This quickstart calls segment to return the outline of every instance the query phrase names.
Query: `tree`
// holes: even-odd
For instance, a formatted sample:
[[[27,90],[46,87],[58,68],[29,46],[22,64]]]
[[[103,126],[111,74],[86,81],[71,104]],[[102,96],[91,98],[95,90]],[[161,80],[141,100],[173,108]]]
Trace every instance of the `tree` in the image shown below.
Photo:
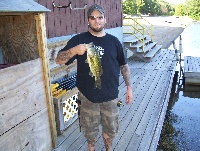
[[[144,5],[144,4],[143,0],[125,0],[123,3],[123,8],[124,12],[122,13],[129,14],[133,14],[134,15],[139,13],[139,11],[140,7]]]
[[[150,13],[151,15],[151,11],[153,7],[153,3],[154,4],[152,0],[144,0],[144,2],[143,7],[142,5],[140,9],[139,9],[141,14],[149,14]]]
[[[161,10],[163,15],[172,15],[175,13],[171,13],[175,11],[175,9],[171,6],[173,5],[171,5],[167,2],[163,0],[159,0],[159,4],[161,5]]]
[[[155,5],[153,9],[151,14],[154,15],[162,15],[161,6],[161,4],[157,3],[155,3]]]
[[[145,5],[144,0],[136,0],[136,4],[138,8],[137,10],[137,14],[141,13],[140,12],[141,7]]]
[[[174,7],[167,2],[166,2],[163,0],[123,0],[123,13],[126,14],[136,15],[137,14],[143,14],[160,15],[173,15],[175,11],[175,7]]]
[[[186,5],[182,4],[178,4],[175,8],[175,15],[178,16],[183,16],[187,15],[187,10]]]
[[[188,15],[192,18],[196,20],[200,20],[200,0],[187,0],[186,3],[187,5]]]

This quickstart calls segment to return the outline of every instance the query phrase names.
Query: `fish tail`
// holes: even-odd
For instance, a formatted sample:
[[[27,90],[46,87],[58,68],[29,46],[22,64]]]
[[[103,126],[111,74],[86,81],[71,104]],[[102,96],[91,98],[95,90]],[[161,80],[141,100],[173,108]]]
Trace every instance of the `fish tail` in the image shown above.
[[[101,89],[101,79],[100,78],[96,80],[95,83],[95,88]]]

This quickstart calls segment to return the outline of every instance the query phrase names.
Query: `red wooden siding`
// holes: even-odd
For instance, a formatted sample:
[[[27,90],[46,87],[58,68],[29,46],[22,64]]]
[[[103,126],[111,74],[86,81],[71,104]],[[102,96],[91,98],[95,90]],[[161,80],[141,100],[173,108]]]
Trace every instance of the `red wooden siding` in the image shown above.
[[[46,16],[46,22],[47,38],[50,38],[64,36],[78,33],[83,32],[88,30],[87,23],[87,11],[89,6],[93,4],[99,4],[105,8],[107,22],[105,28],[109,28],[120,27],[122,26],[122,1],[120,0],[71,0],[72,9],[73,8],[77,8],[84,7],[86,3],[87,5],[86,9],[76,10],[71,10],[70,7],[64,8],[54,8],[51,0],[34,0],[37,2],[42,5],[51,10],[51,12],[47,13]],[[55,5],[58,6],[67,6],[70,2],[70,0],[54,0]]]

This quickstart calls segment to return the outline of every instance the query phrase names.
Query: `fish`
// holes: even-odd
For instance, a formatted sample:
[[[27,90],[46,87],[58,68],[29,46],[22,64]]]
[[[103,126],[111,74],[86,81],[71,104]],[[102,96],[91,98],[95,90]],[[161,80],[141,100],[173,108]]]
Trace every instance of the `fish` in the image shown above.
[[[95,88],[101,89],[101,78],[100,78],[103,73],[102,67],[101,64],[101,60],[98,54],[98,52],[95,48],[93,42],[92,42],[88,44],[87,45],[88,49],[87,50],[87,57],[86,61],[89,65],[90,70],[89,74],[92,78],[93,76],[95,81],[94,85],[94,89]]]

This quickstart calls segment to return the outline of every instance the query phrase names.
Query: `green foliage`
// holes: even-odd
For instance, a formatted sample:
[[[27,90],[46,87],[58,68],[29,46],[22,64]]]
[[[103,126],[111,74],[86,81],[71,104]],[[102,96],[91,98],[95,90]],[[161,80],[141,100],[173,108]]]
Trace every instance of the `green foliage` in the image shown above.
[[[144,5],[143,0],[125,0],[123,3],[123,10],[124,12],[122,13],[126,14],[130,14],[135,15],[139,13],[139,11],[140,7]]]
[[[178,4],[175,9],[175,15],[178,16],[183,16],[187,15],[187,9],[186,5],[180,4]]]
[[[192,18],[196,20],[200,20],[200,0],[188,0],[186,1],[186,5],[180,4],[176,5],[172,5],[167,2],[164,1],[166,0],[123,0],[123,8],[124,14],[132,14],[130,15],[142,14],[159,15],[170,15],[183,16],[188,15]]]
[[[200,0],[187,0],[186,4],[187,4],[188,15],[192,18],[196,20],[200,20]]]
[[[142,14],[159,15],[173,15],[175,10],[171,5],[163,0],[124,0],[123,3],[123,9],[125,14],[131,14],[133,15],[138,14]]]

